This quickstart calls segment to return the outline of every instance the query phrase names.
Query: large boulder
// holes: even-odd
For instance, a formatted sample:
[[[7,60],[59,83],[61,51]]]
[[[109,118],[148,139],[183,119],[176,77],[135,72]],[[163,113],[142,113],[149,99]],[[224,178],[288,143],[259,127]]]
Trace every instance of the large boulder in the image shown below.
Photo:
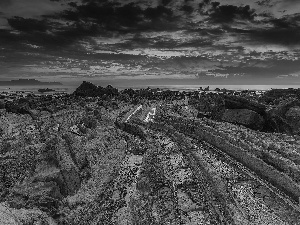
[[[259,130],[263,129],[264,125],[264,121],[263,117],[258,114],[257,112],[247,109],[226,109],[224,113],[223,112],[222,120],[228,122],[236,124],[243,125],[247,127],[255,130]]]

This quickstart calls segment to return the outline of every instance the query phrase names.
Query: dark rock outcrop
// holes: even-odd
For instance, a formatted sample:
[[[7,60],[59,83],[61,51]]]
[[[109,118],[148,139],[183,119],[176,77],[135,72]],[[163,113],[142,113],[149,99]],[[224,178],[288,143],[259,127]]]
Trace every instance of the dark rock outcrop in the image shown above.
[[[260,103],[255,102],[242,97],[232,96],[226,95],[224,96],[225,104],[225,108],[228,109],[247,109],[255,112],[263,116],[265,115],[265,112],[267,107],[264,105]]]
[[[6,111],[9,112],[13,113],[26,115],[26,114],[31,116],[34,120],[36,119],[36,115],[32,112],[30,105],[30,102],[25,99],[21,99],[11,102],[6,102],[5,107]]]
[[[265,127],[265,130],[268,131],[270,130],[274,132],[278,132],[290,134],[295,134],[298,132],[297,121],[297,117],[295,113],[293,113],[295,107],[299,107],[300,105],[300,101],[294,100],[292,100],[284,103],[267,111],[266,112],[266,116],[265,116],[267,123],[266,122],[267,127]]]
[[[89,97],[101,97],[110,96],[114,96],[118,95],[118,89],[114,88],[110,85],[109,84],[106,88],[99,86],[97,86],[89,82],[85,81],[83,81],[83,83],[75,90],[73,94],[76,96]]]
[[[263,117],[256,112],[248,109],[226,109],[222,117],[222,120],[228,122],[232,123],[237,124],[243,125],[251,129],[256,130],[261,130],[264,126],[264,121]]]
[[[224,99],[225,105],[225,109],[227,109],[223,114],[221,120],[234,123],[241,124],[245,125],[247,127],[255,130],[259,130],[267,132],[276,132],[290,134],[294,134],[298,132],[297,126],[295,124],[295,117],[291,115],[291,110],[289,114],[286,113],[293,107],[300,106],[300,102],[296,100],[290,101],[280,105],[271,109],[267,109],[267,106],[261,103],[258,103],[241,97],[224,95]],[[237,111],[241,109],[243,111]],[[253,113],[249,113],[250,110]]]

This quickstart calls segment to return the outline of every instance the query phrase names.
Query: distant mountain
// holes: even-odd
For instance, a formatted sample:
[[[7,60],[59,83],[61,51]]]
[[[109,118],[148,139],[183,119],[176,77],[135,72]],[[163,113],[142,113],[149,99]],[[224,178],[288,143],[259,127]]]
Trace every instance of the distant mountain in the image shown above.
[[[0,86],[9,86],[26,85],[63,85],[62,83],[58,82],[43,82],[33,79],[17,79],[19,80],[4,81],[0,81]]]

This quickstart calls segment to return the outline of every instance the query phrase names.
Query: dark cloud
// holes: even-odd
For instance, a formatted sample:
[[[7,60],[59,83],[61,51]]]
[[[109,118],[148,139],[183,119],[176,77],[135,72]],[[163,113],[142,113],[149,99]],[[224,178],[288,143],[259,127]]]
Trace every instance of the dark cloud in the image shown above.
[[[294,73],[296,73],[300,71],[300,67],[299,60],[295,61],[283,60],[273,60],[267,63],[271,64],[271,66],[269,65],[264,67],[254,66],[250,66],[248,65],[249,64],[243,63],[236,67],[232,66],[224,67],[219,67],[219,69],[211,70],[210,72],[222,74],[244,74],[254,78],[258,78],[262,77],[267,78],[274,78],[281,75],[288,75]]]
[[[0,2],[0,6],[4,6],[4,7],[8,6],[12,4],[12,0],[1,0]]]
[[[111,30],[119,30],[146,29],[154,29],[158,26],[158,30],[162,24],[158,22],[167,21],[171,21],[173,13],[171,9],[165,8],[167,7],[161,5],[154,8],[148,7],[150,8],[143,9],[138,5],[134,3],[131,3],[121,6],[117,3],[98,3],[93,1],[82,5],[72,4],[73,10],[67,10],[57,16],[71,21],[88,20],[92,20],[106,29]],[[149,19],[152,24],[149,24]]]
[[[181,10],[187,13],[192,13],[194,10],[192,6],[187,5],[183,5],[181,8]]]
[[[221,6],[219,2],[212,2],[211,5],[212,5],[212,9],[210,11],[209,16],[210,14],[210,18],[213,22],[222,23],[226,23],[231,22],[235,19],[252,20],[253,20],[256,15],[255,10],[251,9],[249,5],[244,6],[226,5],[222,5]]]
[[[300,31],[299,27],[287,28],[280,28],[274,27],[276,28],[266,29],[253,30],[249,32],[250,36],[253,40],[257,40],[267,44],[272,44],[291,45],[295,45],[300,44]]]
[[[158,6],[155,8],[147,8],[144,12],[145,17],[151,19],[153,21],[157,20],[161,20],[163,18],[170,19],[173,13],[172,10],[167,8],[163,6]]]
[[[14,17],[7,20],[9,25],[13,28],[20,31],[30,32],[35,31],[45,32],[47,29],[48,25],[46,20],[40,20],[28,18],[16,17]]]
[[[274,27],[279,28],[284,28],[299,27],[300,19],[300,14],[292,14],[294,15],[290,15],[279,18],[274,18],[270,16],[269,15],[269,20],[265,21],[274,25]]]

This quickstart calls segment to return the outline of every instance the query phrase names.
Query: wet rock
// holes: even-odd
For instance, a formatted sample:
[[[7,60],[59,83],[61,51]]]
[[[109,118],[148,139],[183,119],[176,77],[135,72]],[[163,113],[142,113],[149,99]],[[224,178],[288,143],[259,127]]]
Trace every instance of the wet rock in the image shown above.
[[[247,109],[226,109],[222,117],[222,120],[228,122],[243,125],[249,128],[256,130],[261,130],[264,126],[264,118],[254,111]]]

